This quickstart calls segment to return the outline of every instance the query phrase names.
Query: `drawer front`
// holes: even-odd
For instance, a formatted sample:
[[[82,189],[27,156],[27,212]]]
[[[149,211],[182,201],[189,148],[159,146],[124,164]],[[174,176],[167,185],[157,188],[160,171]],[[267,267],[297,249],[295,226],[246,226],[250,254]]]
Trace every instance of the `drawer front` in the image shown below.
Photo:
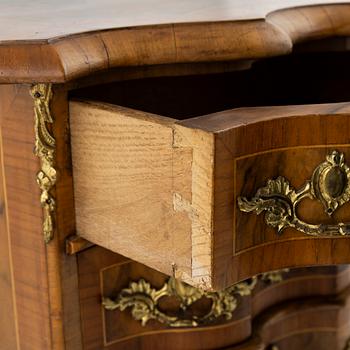
[[[175,290],[165,290],[164,285],[169,286],[171,280],[165,275],[143,265],[99,247],[94,247],[78,253],[79,291],[84,349],[96,350],[145,349],[167,349],[171,350],[198,349],[219,349],[244,342],[244,349],[250,349],[251,343],[255,344],[254,349],[273,343],[278,343],[294,334],[301,334],[312,329],[328,335],[334,345],[338,341],[343,344],[349,333],[349,313],[344,304],[332,301],[329,296],[341,293],[350,283],[350,270],[346,266],[309,268],[268,273],[238,284],[235,288],[217,293],[208,293],[183,285]],[[252,334],[258,335],[252,341]],[[276,310],[276,304],[282,305]],[[297,318],[302,322],[294,322]],[[253,323],[258,327],[253,329]],[[297,302],[291,301],[299,298]]]
[[[326,179],[331,184],[332,179],[339,187],[347,199],[349,194],[341,188],[347,186],[347,171],[345,163],[343,171],[340,166],[335,166],[326,160],[330,150],[330,146],[320,146],[306,147],[302,146],[285,149],[278,149],[257,154],[239,157],[235,159],[235,166],[236,170],[235,185],[236,193],[241,194],[240,199],[236,204],[234,229],[235,233],[234,251],[237,254],[271,244],[276,240],[280,242],[292,239],[303,240],[305,244],[314,237],[326,238],[331,236],[342,237],[339,231],[343,226],[336,223],[345,223],[349,217],[349,207],[332,200],[327,195],[327,189],[323,189],[323,195],[330,199],[328,202],[319,192],[318,197],[312,193],[325,182],[322,176],[315,172],[320,166],[330,173]],[[337,154],[343,154],[345,159],[350,159],[350,145],[336,145]],[[258,190],[267,189],[269,180],[273,180],[270,186],[270,194],[256,194]],[[275,210],[276,214],[269,219],[268,212]],[[293,191],[302,193],[298,197],[294,195]],[[288,214],[284,216],[284,210],[289,210]],[[246,215],[253,212],[258,215]],[[345,224],[343,228],[345,232],[347,228]],[[310,182],[310,187],[305,187]],[[294,211],[293,203],[296,203]],[[304,193],[300,191],[305,188]],[[314,261],[311,257],[310,262]]]
[[[78,234],[95,243],[145,264],[169,275],[174,274],[182,280],[205,289],[221,289],[262,272],[290,267],[349,263],[350,245],[348,240],[350,216],[350,176],[347,161],[350,165],[350,106],[346,103],[319,105],[253,108],[238,109],[180,121],[112,105],[81,101],[70,103],[72,146],[77,227]]]
[[[179,327],[174,323],[182,319],[192,320],[192,315],[206,315],[211,309],[210,300],[204,299],[194,302],[190,307],[186,308],[186,317],[179,310],[179,304],[177,298],[163,296],[161,300],[153,303],[152,293],[159,292],[168,280],[167,276],[138,263],[99,247],[94,247],[78,254],[80,303],[84,349],[94,350],[149,349],[160,350],[165,348],[171,350],[198,349],[212,349],[225,347],[242,341],[250,336],[249,297],[241,300],[227,322],[223,313],[215,318],[207,326],[189,327]],[[122,301],[129,304],[122,312],[120,308],[112,309],[107,309],[102,305],[102,301],[108,298],[115,300],[123,294]],[[160,313],[155,315],[146,305],[152,304]],[[130,289],[131,283],[135,284],[133,293],[126,293],[125,289]],[[147,319],[142,326],[141,319],[136,319],[140,314]],[[149,284],[149,288],[141,288],[141,280]],[[133,307],[140,310],[133,315]]]

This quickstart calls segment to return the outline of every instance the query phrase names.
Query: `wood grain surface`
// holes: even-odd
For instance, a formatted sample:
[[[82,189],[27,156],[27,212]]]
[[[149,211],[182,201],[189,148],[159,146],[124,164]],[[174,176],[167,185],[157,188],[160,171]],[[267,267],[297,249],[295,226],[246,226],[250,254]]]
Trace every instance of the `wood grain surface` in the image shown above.
[[[119,277],[120,287],[126,276],[137,277],[144,273],[157,282],[164,280],[165,276],[98,247],[79,253],[79,270],[76,256],[65,256],[66,238],[75,233],[75,202],[78,215],[78,231],[100,244],[135,258],[169,274],[173,272],[180,278],[208,289],[219,289],[257,273],[283,267],[349,263],[350,246],[346,238],[330,239],[308,239],[290,231],[280,239],[264,226],[261,218],[242,216],[233,205],[238,194],[251,195],[266,178],[286,170],[296,186],[309,177],[311,169],[334,147],[344,152],[349,160],[349,103],[310,106],[247,108],[180,121],[117,107],[104,107],[97,124],[94,113],[71,122],[84,130],[76,148],[82,152],[87,172],[76,172],[76,203],[74,199],[70,147],[68,90],[108,81],[231,71],[249,67],[257,59],[283,55],[302,49],[347,51],[349,46],[350,20],[350,3],[326,4],[288,9],[284,7],[315,4],[314,1],[291,0],[283,3],[269,0],[262,6],[248,6],[243,1],[165,2],[148,1],[115,3],[107,0],[98,3],[59,3],[54,11],[49,2],[4,1],[0,6],[0,59],[0,113],[0,275],[0,326],[1,346],[8,350],[61,350],[100,349],[108,343],[109,350],[131,346],[165,347],[170,343],[181,348],[197,346],[228,346],[249,337],[252,316],[260,326],[245,346],[249,349],[278,344],[282,347],[302,347],[309,343],[315,348],[343,346],[348,333],[348,293],[337,298],[303,303],[304,313],[292,302],[260,318],[266,307],[290,298],[334,295],[348,286],[348,276],[336,268],[313,280],[309,275],[295,284],[282,284],[278,290],[258,290],[262,295],[236,314],[240,321],[222,326],[213,331],[183,332],[180,342],[175,340],[173,332],[152,326],[151,334],[140,340],[140,328],[125,317],[125,325],[118,324],[119,315],[101,313],[100,295],[114,290],[111,281]],[[57,203],[55,239],[48,247],[42,241],[42,211],[39,200],[40,192],[35,180],[40,161],[33,155],[34,139],[33,101],[29,94],[30,82],[70,83],[54,85],[54,98],[50,107],[56,120],[52,131],[57,141],[56,165],[59,175],[55,195]],[[318,72],[328,79],[339,65],[336,60],[321,67],[318,59],[311,61],[317,75],[303,79],[315,85],[301,84],[298,96],[290,86],[279,101],[298,103],[309,99],[317,102],[349,100],[346,55],[336,78],[322,81],[324,88],[316,89]],[[245,90],[233,103],[266,104],[271,96],[279,95],[277,75],[288,81],[298,69],[285,69],[285,74],[276,73],[272,84],[269,67],[265,65],[260,71],[266,72],[254,81],[264,81],[248,94],[254,80],[241,85],[233,78],[237,90]],[[190,114],[197,116],[218,110],[219,106],[232,104],[229,84],[222,88],[224,97],[197,94],[202,108],[194,107]],[[185,120],[187,111],[172,94],[173,104],[154,98],[153,105]],[[303,211],[304,218],[325,220],[314,206],[310,212]],[[119,138],[102,134],[107,127],[125,131]],[[334,217],[338,220],[348,220],[348,204]],[[131,101],[140,90],[128,95],[134,89],[129,85],[122,98]],[[183,81],[177,83],[187,94],[194,88]],[[95,148],[101,137],[109,142],[107,148]],[[252,235],[257,226],[261,228],[260,235]],[[92,206],[81,216],[83,205]],[[109,173],[99,173],[107,163]],[[249,176],[255,178],[248,185],[244,178]],[[286,329],[286,338],[275,336]],[[124,261],[123,269],[113,265]],[[116,223],[121,228],[115,236]],[[97,168],[89,167],[93,159]],[[277,159],[287,166],[276,165]],[[131,340],[121,340],[130,334]],[[296,171],[293,160],[298,159]],[[98,204],[93,198],[100,195]],[[96,187],[89,185],[92,178]]]
[[[56,8],[57,13],[48,4],[41,4],[41,10],[36,13],[31,5],[30,17],[24,2],[21,11],[14,11],[18,3],[2,4],[3,8],[0,12],[4,17],[1,22],[5,29],[1,31],[0,56],[0,82],[65,82],[97,72],[116,67],[197,62],[211,62],[254,59],[291,53],[294,44],[310,40],[333,37],[348,37],[350,30],[349,14],[350,5],[346,3],[340,4],[324,4],[328,1],[286,1],[282,6],[277,0],[256,4],[251,0],[252,7],[243,1],[215,2],[206,0],[206,5],[188,1],[178,4],[168,1],[160,5],[153,0],[154,6],[145,12],[141,10],[148,2],[142,1],[137,7],[135,3],[124,2],[111,6],[111,1],[106,1],[106,7],[100,2],[96,6],[84,4],[73,23],[71,17],[77,10],[76,5],[65,3]],[[282,8],[300,5],[311,5],[316,3],[320,5],[286,9]],[[19,18],[25,18],[26,25],[17,26]],[[120,16],[112,16],[116,11]],[[122,16],[126,11],[129,16]],[[39,19],[35,20],[39,13]]]
[[[158,289],[168,277],[143,265],[99,247],[94,247],[78,254],[80,299],[82,316],[83,340],[84,346],[89,350],[152,349],[156,350],[165,348],[170,350],[226,348],[239,342],[244,345],[237,346],[237,349],[268,349],[270,345],[284,342],[282,349],[295,349],[292,344],[299,344],[301,348],[326,350],[326,343],[333,349],[341,350],[349,333],[349,297],[346,291],[350,282],[349,268],[344,266],[322,267],[307,269],[295,269],[284,275],[284,281],[276,284],[271,284],[260,281],[254,290],[252,297],[241,298],[231,321],[219,320],[211,326],[192,328],[170,328],[152,319],[145,327],[131,317],[130,309],[109,311],[105,310],[101,312],[100,296],[115,296],[132,281],[144,278]],[[173,305],[165,301],[162,305],[163,311],[173,310]],[[196,303],[197,312],[207,310],[208,305]],[[330,298],[331,294],[339,297]]]
[[[177,276],[183,280],[206,289],[221,289],[256,274],[285,267],[349,263],[349,246],[347,237],[324,238],[310,237],[291,228],[279,237],[273,229],[268,227],[261,216],[241,213],[236,205],[236,198],[241,195],[251,197],[269,179],[280,175],[289,178],[296,188],[301,187],[312,175],[313,169],[325,160],[327,153],[334,149],[344,152],[346,159],[350,159],[349,144],[350,108],[348,103],[317,105],[237,109],[180,121],[97,102],[70,102],[77,227],[77,234],[93,242],[129,257],[170,275],[175,263]],[[300,203],[300,215],[311,222],[329,222],[319,205]],[[348,203],[332,218],[332,222],[349,222]],[[164,224],[174,217],[173,225]]]
[[[261,184],[265,184],[268,179],[283,175],[287,178],[292,178],[296,188],[311,176],[312,172],[308,167],[316,166],[325,159],[325,155],[334,149],[348,150],[350,123],[348,103],[343,104],[302,106],[268,107],[236,110],[180,122],[180,124],[194,127],[198,122],[205,130],[214,132],[216,136],[216,153],[214,209],[213,252],[213,272],[218,280],[214,284],[225,285],[237,280],[246,278],[251,274],[286,267],[320,264],[347,263],[350,245],[342,238],[311,239],[303,235],[302,240],[298,239],[301,235],[293,229],[293,237],[281,235],[274,245],[257,245],[257,249],[246,250],[240,254],[232,253],[232,245],[242,244],[251,234],[255,235],[257,228],[252,224],[249,229],[235,225],[241,220],[256,220],[255,214],[242,214],[236,206],[237,197],[242,195],[252,197]],[[267,152],[265,158],[255,158],[256,162],[248,164],[249,158],[242,159],[240,164],[238,160],[242,156],[255,155],[260,152]],[[323,210],[319,208],[308,217],[313,220],[322,220]],[[274,160],[271,151],[280,149],[284,156]],[[343,208],[342,219],[349,220],[348,204]],[[251,189],[247,191],[239,188],[239,181],[244,182]],[[241,240],[232,233],[233,227],[239,228]],[[274,165],[274,169],[269,172],[270,160]],[[291,156],[288,161],[284,157],[289,151]],[[300,147],[300,159],[296,150]],[[258,233],[255,240],[253,244],[258,243]],[[315,154],[309,148],[315,148]],[[243,272],[247,267],[247,275]],[[261,224],[265,225],[260,216]],[[336,222],[337,216],[332,222]],[[286,169],[290,169],[287,174]]]
[[[75,213],[73,195],[73,184],[69,130],[68,120],[69,116],[67,90],[65,86],[60,85],[54,87],[53,96],[50,106],[52,114],[55,119],[53,133],[56,140],[56,154],[55,167],[59,175],[59,180],[55,187],[55,197],[57,206],[55,222],[56,226],[56,230],[54,240],[46,248],[48,259],[47,265],[52,274],[48,276],[53,289],[50,302],[51,311],[54,307],[56,311],[54,314],[57,321],[57,329],[53,330],[53,334],[59,335],[62,343],[56,347],[59,349],[63,348],[67,350],[82,350],[80,322],[80,313],[78,299],[77,260],[75,256],[67,256],[65,252],[66,243],[66,239],[75,233]]]
[[[191,154],[187,152],[174,156],[172,148],[173,138],[172,119],[148,116],[143,113],[120,108],[112,109],[105,105],[101,107],[79,103],[70,103],[70,119],[72,147],[77,224],[77,232],[86,239],[111,249],[119,249],[120,254],[137,256],[144,261],[171,274],[173,269],[172,264],[176,264],[178,271],[188,278],[191,274],[191,221],[184,207],[174,211],[173,189],[182,187],[191,181]],[[190,201],[185,192],[183,197]],[[156,244],[157,252],[153,250]]]
[[[231,350],[270,349],[311,349],[320,350],[336,349],[343,350],[347,342],[349,322],[348,316],[349,310],[349,293],[347,292],[340,297],[333,299],[324,300],[317,298],[302,300],[281,304],[255,320],[257,327],[254,335],[251,340],[240,345],[227,348]]]
[[[39,189],[35,181],[35,175],[38,170],[38,161],[33,153],[34,142],[33,113],[33,102],[29,92],[29,86],[1,85],[0,118],[2,138],[2,149],[7,198],[7,212],[9,236],[9,253],[12,258],[12,268],[14,287],[15,306],[19,338],[19,349],[27,350],[48,349],[53,348],[50,319],[48,272],[46,262],[46,250],[42,240],[42,210],[38,200],[40,196]]]
[[[4,172],[2,140],[2,136],[0,132],[0,238],[1,242],[0,247],[0,307],[2,311],[0,315],[0,330],[1,348],[4,350],[17,350],[19,341],[18,337],[17,318],[15,308],[14,289],[15,287],[13,277],[11,252],[9,248],[10,247],[7,215],[8,211],[5,192],[6,188],[5,180],[3,172]]]
[[[56,166],[60,174],[60,181],[56,189],[57,212],[55,220],[56,224],[55,238],[50,245],[44,245],[42,228],[43,216],[40,201],[40,191],[36,181],[36,175],[39,169],[39,161],[33,152],[35,140],[34,127],[34,107],[29,85],[0,85],[0,121],[2,140],[1,152],[3,160],[1,174],[1,234],[2,238],[1,253],[4,288],[0,290],[7,306],[3,313],[7,323],[6,328],[2,323],[0,333],[6,341],[11,341],[11,350],[16,348],[14,344],[18,341],[18,349],[29,350],[48,349],[59,350],[64,349],[81,350],[80,314],[78,301],[76,259],[65,255],[64,250],[66,237],[74,232],[74,203],[72,199],[72,182],[70,161],[69,142],[67,135],[67,100],[65,90],[56,89],[51,106],[53,113],[57,119],[54,131],[58,145]],[[9,340],[6,331],[14,333],[17,324],[18,339],[14,334]],[[3,199],[3,188],[6,184],[6,200]],[[8,297],[12,289],[13,303]]]

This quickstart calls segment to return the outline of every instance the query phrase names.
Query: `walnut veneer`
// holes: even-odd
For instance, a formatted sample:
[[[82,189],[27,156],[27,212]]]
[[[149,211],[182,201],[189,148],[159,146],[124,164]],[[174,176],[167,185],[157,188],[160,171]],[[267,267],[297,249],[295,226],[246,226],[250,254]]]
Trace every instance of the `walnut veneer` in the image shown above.
[[[349,68],[350,2],[322,0],[254,1],[126,1],[26,2],[16,0],[1,2],[0,10],[0,350],[230,349],[234,350],[273,349],[342,349],[350,344],[349,293],[350,282],[349,187],[346,164],[350,164],[350,72]],[[171,275],[200,289],[171,282],[186,294],[225,295],[233,312],[226,314],[221,310],[206,323],[174,328],[163,320],[191,317],[198,321],[213,305],[206,299],[199,299],[184,306],[175,298],[159,302],[160,314],[167,317],[144,320],[144,327],[132,312],[132,305],[122,311],[112,303],[133,283],[144,279],[153,288],[160,289]],[[290,204],[283,196],[271,197],[257,190],[279,176],[289,180],[291,188],[306,190],[308,195],[293,213],[289,212]],[[333,168],[337,180],[319,182],[314,172],[332,151],[337,151]],[[321,196],[314,191],[318,185],[334,193],[333,215],[327,215]],[[285,268],[282,281],[271,284],[265,273]],[[291,221],[296,215],[304,224],[321,225],[313,236],[301,225]],[[280,219],[281,207],[285,209],[285,230],[278,234],[274,214]],[[247,213],[256,202],[264,203],[263,212]],[[235,291],[234,299],[227,295],[227,286]],[[307,192],[311,178],[314,192]]]

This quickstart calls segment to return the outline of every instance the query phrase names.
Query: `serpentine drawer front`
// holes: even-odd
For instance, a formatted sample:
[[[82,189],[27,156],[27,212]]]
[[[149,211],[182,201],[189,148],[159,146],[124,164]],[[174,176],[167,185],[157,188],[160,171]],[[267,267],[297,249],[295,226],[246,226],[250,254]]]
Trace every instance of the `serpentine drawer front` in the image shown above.
[[[342,350],[350,344],[350,0],[200,0],[98,0],[25,1],[13,0],[0,3],[0,350],[269,350]]]
[[[350,106],[346,103],[335,104],[237,109],[180,121],[122,107],[92,101],[71,101],[70,114],[77,228],[78,234],[90,241],[138,261],[169,275],[173,273],[182,280],[205,289],[220,289],[261,272],[296,266],[350,263],[349,224],[350,172],[346,163],[350,164]]]
[[[241,282],[222,291],[214,292],[205,292],[187,285],[180,285],[174,279],[131,260],[100,247],[96,246],[78,253],[78,265],[80,301],[84,348],[95,350],[111,350],[138,349],[142,343],[142,349],[193,350],[223,349],[244,350],[273,349],[273,345],[278,345],[278,349],[334,349],[333,344],[340,344],[339,349],[343,350],[350,333],[350,295],[348,286],[350,282],[350,268],[346,266],[333,266],[293,269],[268,272]],[[101,310],[101,296],[103,296],[104,306]]]

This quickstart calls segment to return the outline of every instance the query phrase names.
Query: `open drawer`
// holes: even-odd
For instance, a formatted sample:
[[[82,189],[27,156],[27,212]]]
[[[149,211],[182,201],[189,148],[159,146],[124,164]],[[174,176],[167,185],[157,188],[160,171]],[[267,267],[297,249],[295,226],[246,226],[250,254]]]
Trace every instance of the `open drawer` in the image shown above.
[[[241,108],[183,120],[178,120],[104,103],[88,101],[71,101],[70,113],[77,233],[90,241],[168,274],[172,274],[193,285],[208,289],[220,289],[258,273],[287,267],[350,263],[350,226],[345,222],[350,222],[350,171],[346,164],[350,164],[350,104],[346,103],[276,107]]]

